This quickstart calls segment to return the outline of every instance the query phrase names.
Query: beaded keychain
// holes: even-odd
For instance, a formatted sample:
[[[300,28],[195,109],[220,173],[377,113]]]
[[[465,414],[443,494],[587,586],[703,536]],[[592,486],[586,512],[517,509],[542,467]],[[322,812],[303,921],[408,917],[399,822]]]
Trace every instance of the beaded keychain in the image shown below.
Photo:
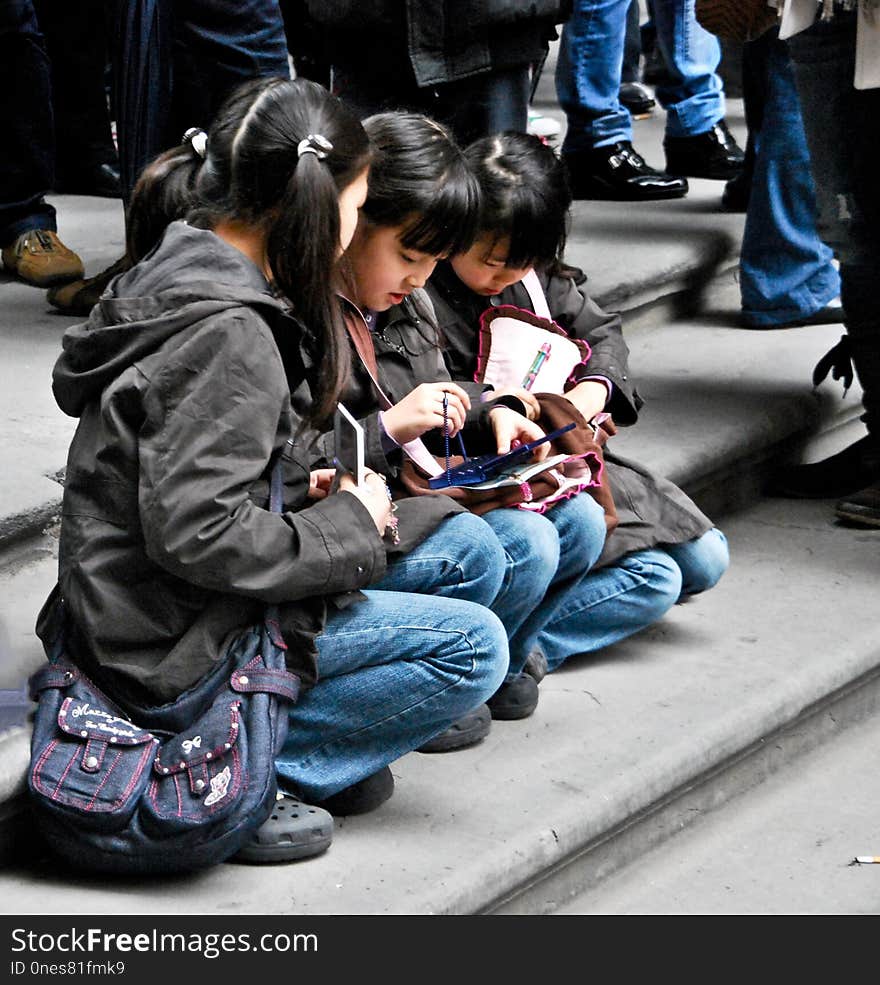
[[[442,399],[443,417],[443,427],[445,464],[448,486],[453,484],[451,473],[450,452],[450,440],[448,420],[448,392],[444,390]],[[460,430],[457,436],[463,458],[467,461],[468,457]]]

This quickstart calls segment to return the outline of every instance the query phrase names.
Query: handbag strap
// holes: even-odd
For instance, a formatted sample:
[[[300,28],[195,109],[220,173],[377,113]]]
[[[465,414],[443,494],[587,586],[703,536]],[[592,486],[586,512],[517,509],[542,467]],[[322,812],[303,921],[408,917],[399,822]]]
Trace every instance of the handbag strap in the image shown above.
[[[533,268],[526,273],[521,282],[528,292],[534,313],[540,317],[544,318],[551,321],[553,320],[546,297],[537,274]]]

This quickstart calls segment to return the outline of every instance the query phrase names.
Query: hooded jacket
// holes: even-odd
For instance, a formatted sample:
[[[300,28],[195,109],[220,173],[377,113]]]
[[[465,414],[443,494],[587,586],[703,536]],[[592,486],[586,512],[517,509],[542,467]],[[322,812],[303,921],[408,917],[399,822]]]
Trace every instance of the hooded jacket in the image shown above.
[[[309,465],[293,434],[289,393],[302,380],[301,328],[274,297],[264,276],[245,256],[211,232],[175,222],[152,254],[113,282],[86,322],[67,330],[53,376],[53,390],[61,410],[80,419],[69,451],[62,511],[58,586],[42,611],[36,632],[48,643],[60,599],[87,653],[87,669],[106,690],[167,701],[197,681],[213,664],[232,635],[261,618],[267,603],[279,603],[290,668],[308,685],[316,679],[315,638],[323,628],[328,598],[343,604],[357,596],[342,596],[384,575],[385,549],[369,513],[356,497],[342,492],[312,504],[307,498]],[[284,462],[285,494],[282,514],[268,511],[268,475],[279,454]]]

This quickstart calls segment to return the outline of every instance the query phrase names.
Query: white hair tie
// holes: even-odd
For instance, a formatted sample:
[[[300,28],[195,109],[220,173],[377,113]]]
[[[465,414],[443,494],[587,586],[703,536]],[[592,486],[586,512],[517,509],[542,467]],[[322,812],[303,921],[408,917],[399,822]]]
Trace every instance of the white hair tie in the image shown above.
[[[197,153],[200,158],[204,159],[206,155],[207,138],[207,133],[198,127],[194,127],[187,130],[183,135],[182,142],[190,144],[193,150]]]
[[[297,153],[299,158],[305,154],[310,153],[314,154],[320,159],[324,159],[333,149],[332,143],[323,136],[319,134],[308,134],[304,139],[300,141],[297,147]]]

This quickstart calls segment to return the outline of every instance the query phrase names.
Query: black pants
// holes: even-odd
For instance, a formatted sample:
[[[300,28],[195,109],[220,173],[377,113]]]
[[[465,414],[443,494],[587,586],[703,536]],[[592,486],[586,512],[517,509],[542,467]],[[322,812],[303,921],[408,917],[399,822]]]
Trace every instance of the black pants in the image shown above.
[[[3,94],[0,106],[0,246],[7,246],[22,233],[35,228],[56,229],[55,210],[43,199],[55,181],[55,143],[51,91],[51,71],[45,44],[31,0],[5,0],[0,6],[0,90]]]

